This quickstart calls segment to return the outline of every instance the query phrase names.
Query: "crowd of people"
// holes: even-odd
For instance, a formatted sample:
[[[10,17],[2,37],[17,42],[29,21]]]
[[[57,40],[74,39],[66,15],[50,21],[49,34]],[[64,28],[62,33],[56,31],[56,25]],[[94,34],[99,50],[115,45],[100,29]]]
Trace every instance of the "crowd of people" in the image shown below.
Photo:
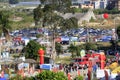
[[[77,73],[79,70],[83,69],[83,70],[88,70],[89,66],[86,67],[81,67],[79,63],[61,64],[59,65],[59,70],[61,70],[65,72],[66,76],[68,73],[72,73],[73,72]],[[115,62],[118,63],[118,66],[120,64],[120,60],[119,60],[119,54],[116,54],[116,56],[112,58],[106,58],[106,60],[105,60],[105,66],[108,66]],[[94,65],[91,66],[92,67],[93,77],[96,77],[96,72],[97,72],[97,70],[100,70],[101,66],[99,62],[94,64]],[[120,80],[120,72],[118,72],[118,74],[115,79],[111,78],[111,76],[109,76],[109,78],[110,80]],[[88,72],[84,72],[84,73],[82,73],[87,78],[87,74],[88,74]],[[100,80],[103,80],[103,78],[100,78]],[[110,72],[110,74],[112,73]],[[81,72],[80,72],[81,73]]]

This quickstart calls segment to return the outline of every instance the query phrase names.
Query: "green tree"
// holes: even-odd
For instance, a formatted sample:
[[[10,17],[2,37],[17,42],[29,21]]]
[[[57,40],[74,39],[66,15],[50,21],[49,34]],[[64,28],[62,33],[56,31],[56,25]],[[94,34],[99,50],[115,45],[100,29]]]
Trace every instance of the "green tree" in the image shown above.
[[[111,45],[111,49],[116,50],[117,50],[118,42],[117,40],[110,40]]]
[[[9,12],[7,11],[0,11],[0,27],[2,31],[0,31],[1,32],[3,32],[5,37],[6,37],[7,41],[10,39],[9,32],[9,31],[11,28],[9,18]]]
[[[85,45],[85,50],[97,50],[97,45],[93,43],[88,42],[83,45],[84,47]]]
[[[25,57],[28,58],[32,59],[37,60],[39,56],[38,54],[38,50],[41,48],[43,48],[44,51],[45,49],[45,47],[40,45],[40,44],[34,41],[30,41],[24,49],[25,51]]]
[[[63,48],[61,44],[56,42],[55,48],[58,56],[59,56],[59,54],[63,52]]]
[[[77,78],[76,76],[74,80],[84,80],[84,77],[82,76],[77,76]]]
[[[119,39],[120,37],[120,24],[117,28],[117,33]]]
[[[95,21],[93,17],[91,17],[90,22],[94,22]]]
[[[43,17],[41,17],[36,18],[36,22],[37,20],[39,23],[39,19],[43,18],[42,19],[43,25],[43,27],[48,27],[46,28],[50,27],[48,28],[52,31],[53,35],[52,38],[53,42],[53,46],[52,50],[53,54],[52,56],[55,60],[56,53],[55,48],[55,33],[57,32],[55,32],[58,28],[59,27],[64,27],[60,25],[64,20],[63,18],[55,13],[55,11],[62,11],[63,13],[64,10],[68,10],[70,8],[71,2],[70,0],[47,0],[47,3],[48,4],[45,4],[43,9],[42,10],[44,14],[43,13]],[[69,20],[71,21],[67,21],[71,23],[72,21],[75,25],[75,21],[72,17],[72,19]],[[35,15],[39,14],[39,10],[38,12],[33,11],[35,12],[34,15]],[[46,1],[44,2],[41,3],[46,3]]]
[[[82,45],[77,45],[76,48],[76,56],[81,56],[80,53],[81,50],[86,48]]]
[[[34,78],[30,77],[23,77],[20,75],[15,75],[15,76],[10,78],[9,80],[34,80]]]
[[[72,59],[76,54],[75,55],[76,51],[76,46],[72,44],[70,44],[70,46],[68,47],[69,53],[70,51],[72,55]]]
[[[67,78],[64,74],[63,72],[57,72],[57,73],[50,71],[44,71],[42,72],[36,76],[34,77],[38,80],[67,80]]]
[[[83,49],[85,49],[85,46],[83,45],[78,45],[70,44],[70,47],[69,45],[68,50],[72,53],[72,57],[78,56],[79,58],[80,54],[80,51]]]
[[[45,4],[46,0],[40,0],[41,4]]]
[[[78,22],[77,24],[78,20],[75,18],[73,17],[69,19],[64,19],[60,25],[64,27],[61,27],[61,28],[64,32],[66,30],[78,28]]]
[[[59,28],[57,27],[61,27],[59,26],[63,18],[60,16],[52,12],[47,12],[45,16],[44,17],[44,24],[43,22],[44,26],[48,26],[49,28],[52,32],[52,38],[53,44],[52,49],[52,53],[51,57],[52,57],[54,61],[56,56],[55,43],[55,38],[56,34],[55,36],[56,32],[55,31]]]
[[[35,25],[37,26],[40,21],[40,25],[43,25],[42,24],[43,19],[42,21],[43,18],[43,14],[44,14],[42,9],[40,4],[38,7],[33,10],[34,16]],[[43,26],[41,26],[41,27],[42,27]]]

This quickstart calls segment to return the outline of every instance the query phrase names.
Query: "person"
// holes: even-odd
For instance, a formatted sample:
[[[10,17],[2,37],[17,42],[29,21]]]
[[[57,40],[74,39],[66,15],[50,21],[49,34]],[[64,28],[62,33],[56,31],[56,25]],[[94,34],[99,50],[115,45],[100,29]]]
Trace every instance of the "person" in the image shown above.
[[[117,72],[118,74],[115,79],[116,80],[120,80],[120,72]]]
[[[119,57],[119,53],[117,51],[115,57],[116,55],[116,60],[118,63]]]
[[[95,63],[93,66],[93,70],[95,73],[97,69],[97,65]]]

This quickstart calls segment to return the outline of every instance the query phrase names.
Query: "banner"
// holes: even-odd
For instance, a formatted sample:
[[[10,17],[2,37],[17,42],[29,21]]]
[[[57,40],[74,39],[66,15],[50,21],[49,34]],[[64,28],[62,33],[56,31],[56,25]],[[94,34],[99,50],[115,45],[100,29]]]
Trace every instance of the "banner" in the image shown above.
[[[80,52],[80,56],[83,57],[85,56],[85,50],[81,50]]]

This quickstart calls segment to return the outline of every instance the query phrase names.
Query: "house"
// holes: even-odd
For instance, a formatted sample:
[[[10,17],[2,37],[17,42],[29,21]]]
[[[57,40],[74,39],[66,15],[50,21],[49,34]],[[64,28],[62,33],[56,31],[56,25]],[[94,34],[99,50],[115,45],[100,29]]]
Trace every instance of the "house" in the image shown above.
[[[66,13],[64,14],[60,13],[58,14],[64,18],[64,19],[68,19],[72,17],[75,17],[78,21],[78,26],[81,26],[83,21],[89,22],[91,19],[91,18],[96,19],[96,18],[91,8],[87,13],[73,13],[75,14],[71,13]]]
[[[82,5],[82,6],[88,7],[88,8],[90,7],[91,8],[92,7],[92,4],[94,6],[94,9],[105,9],[108,3],[108,0],[71,0],[72,3],[72,5]],[[87,5],[89,5],[87,6]],[[88,6],[89,6],[89,7]]]

